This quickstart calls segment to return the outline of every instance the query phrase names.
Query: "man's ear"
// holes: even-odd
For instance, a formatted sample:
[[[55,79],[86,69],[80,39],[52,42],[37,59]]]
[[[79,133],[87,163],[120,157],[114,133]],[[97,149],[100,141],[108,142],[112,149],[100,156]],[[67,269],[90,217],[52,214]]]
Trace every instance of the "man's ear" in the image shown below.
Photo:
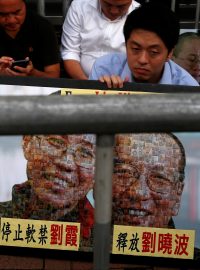
[[[184,186],[184,183],[179,181],[176,184],[175,188],[176,192],[175,197],[176,195],[175,201],[176,199],[175,205],[173,207],[172,212],[172,216],[174,216],[178,215],[178,213],[180,206],[181,198]]]
[[[173,53],[173,49],[168,53],[167,60],[167,61],[171,59],[172,59]]]

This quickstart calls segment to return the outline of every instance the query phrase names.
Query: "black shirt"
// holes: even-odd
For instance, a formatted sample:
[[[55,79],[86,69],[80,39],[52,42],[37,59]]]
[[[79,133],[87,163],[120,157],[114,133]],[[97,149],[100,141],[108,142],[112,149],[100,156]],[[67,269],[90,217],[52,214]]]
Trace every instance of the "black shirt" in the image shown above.
[[[26,16],[24,23],[21,28],[17,35],[14,39],[7,35],[5,31],[0,27],[0,56],[8,56],[14,58],[14,60],[20,60],[29,57],[33,63],[34,67],[39,70],[43,72],[45,66],[54,64],[59,63],[60,59],[57,38],[53,27],[48,20],[39,15],[33,13],[28,10]]]

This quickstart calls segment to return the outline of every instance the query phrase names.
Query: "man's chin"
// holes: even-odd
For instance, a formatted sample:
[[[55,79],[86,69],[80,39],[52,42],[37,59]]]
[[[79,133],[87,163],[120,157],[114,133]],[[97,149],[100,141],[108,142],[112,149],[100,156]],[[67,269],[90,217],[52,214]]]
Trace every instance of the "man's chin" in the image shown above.
[[[9,26],[5,27],[5,30],[10,32],[14,32],[19,31],[20,27],[21,26]]]
[[[113,217],[114,223],[115,224],[119,225],[132,226],[150,227],[165,227],[161,221],[156,219],[155,216],[151,215],[142,216],[120,215],[116,215]]]
[[[119,216],[115,216],[114,219],[114,224],[120,225],[135,226],[144,226],[145,223],[146,225],[146,219],[143,218],[145,217],[139,217],[127,215],[121,215]]]
[[[148,77],[138,76],[136,77],[134,77],[134,81],[138,83],[148,83],[149,82],[149,78]]]
[[[69,209],[69,211],[75,207],[77,203],[76,201],[70,201],[70,203],[67,197],[66,199],[66,195],[57,194],[51,193],[39,192],[41,193],[37,193],[37,197],[38,197],[40,201],[46,205],[51,207],[51,208],[56,210]]]

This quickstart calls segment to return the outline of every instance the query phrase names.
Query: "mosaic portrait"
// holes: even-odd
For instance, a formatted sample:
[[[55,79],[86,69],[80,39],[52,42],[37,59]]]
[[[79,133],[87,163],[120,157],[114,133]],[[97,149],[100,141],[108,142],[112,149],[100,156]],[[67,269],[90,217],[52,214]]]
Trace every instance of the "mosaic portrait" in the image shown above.
[[[23,152],[27,162],[27,181],[13,186],[12,191],[12,200],[1,203],[0,208],[2,217],[8,217],[41,220],[50,220],[76,222],[81,222],[81,245],[84,250],[84,246],[92,248],[93,244],[94,210],[95,197],[93,191],[94,186],[95,168],[96,136],[92,134],[85,134],[81,135],[46,135],[24,136],[22,142]],[[150,227],[171,228],[175,228],[172,217],[177,215],[179,210],[184,183],[185,153],[182,145],[178,138],[171,134],[161,133],[145,133],[143,134],[119,134],[115,136],[114,155],[113,190],[113,206],[112,223],[118,225],[124,225]]]

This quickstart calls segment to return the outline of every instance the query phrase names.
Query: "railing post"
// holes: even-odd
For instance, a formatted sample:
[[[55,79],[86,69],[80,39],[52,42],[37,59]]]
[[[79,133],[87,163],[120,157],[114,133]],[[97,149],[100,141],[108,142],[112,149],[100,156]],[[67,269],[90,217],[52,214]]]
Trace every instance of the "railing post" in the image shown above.
[[[111,248],[111,227],[112,205],[112,186],[113,164],[113,153],[114,135],[97,135],[96,162],[95,169],[96,167],[95,180],[94,196],[95,202],[95,216],[94,239],[94,270],[109,270],[109,259]]]
[[[200,12],[200,0],[197,0],[196,10],[195,23],[195,29],[199,30],[198,29],[199,22]]]
[[[62,13],[63,11],[63,17],[65,17],[69,7],[72,1],[73,0],[63,0],[63,3],[62,6],[63,4],[62,11],[63,9]]]
[[[38,14],[42,15],[40,16],[45,16],[45,0],[38,0],[37,11],[38,9]]]
[[[172,0],[171,3],[171,10],[175,12],[176,2],[176,0]]]

